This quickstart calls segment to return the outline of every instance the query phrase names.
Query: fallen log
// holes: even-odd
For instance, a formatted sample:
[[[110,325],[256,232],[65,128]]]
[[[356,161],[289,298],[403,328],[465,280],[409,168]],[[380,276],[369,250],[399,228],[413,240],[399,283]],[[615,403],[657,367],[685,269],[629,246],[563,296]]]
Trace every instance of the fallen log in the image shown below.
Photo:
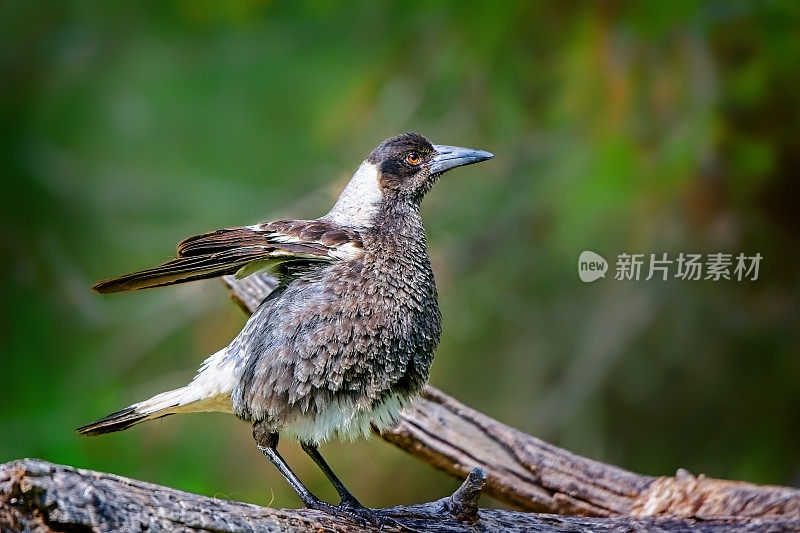
[[[389,529],[423,532],[556,531],[692,531],[800,531],[800,490],[713,479],[679,470],[675,477],[652,477],[582,457],[520,432],[467,407],[430,386],[413,408],[406,410],[398,424],[382,437],[434,466],[466,480],[454,494],[438,501],[381,510]],[[50,532],[97,531],[146,531],[151,532],[204,531],[224,532],[377,531],[375,526],[310,510],[273,509],[197,495],[119,476],[28,459],[0,465],[0,531]],[[244,280],[226,279],[236,301],[250,313],[274,287],[274,280],[266,276],[251,276]],[[561,514],[546,514],[477,508],[483,490],[520,509]]]
[[[110,474],[57,465],[34,459],[26,459],[0,465],[0,531],[23,531],[40,533],[88,531],[161,532],[294,533],[312,531],[361,533],[379,531],[378,527],[310,510],[274,509],[198,495]],[[486,475],[477,468],[452,496],[434,502],[386,509],[386,514],[397,522],[384,530],[448,533],[514,532],[533,531],[567,532],[584,531],[607,532],[654,531],[718,533],[725,531],[800,531],[800,518],[738,518],[706,521],[660,517],[638,517],[593,518],[539,514],[499,510],[478,510],[477,503]]]

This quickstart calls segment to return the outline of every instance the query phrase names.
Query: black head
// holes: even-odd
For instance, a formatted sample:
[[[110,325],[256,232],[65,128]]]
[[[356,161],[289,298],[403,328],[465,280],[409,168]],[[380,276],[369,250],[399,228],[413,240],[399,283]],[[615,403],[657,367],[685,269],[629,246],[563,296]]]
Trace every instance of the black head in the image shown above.
[[[485,151],[441,145],[434,145],[423,136],[417,133],[407,133],[388,139],[372,151],[366,161],[377,167],[380,186],[385,194],[397,195],[419,201],[432,186],[440,175],[453,168],[486,160],[492,158],[493,154]]]

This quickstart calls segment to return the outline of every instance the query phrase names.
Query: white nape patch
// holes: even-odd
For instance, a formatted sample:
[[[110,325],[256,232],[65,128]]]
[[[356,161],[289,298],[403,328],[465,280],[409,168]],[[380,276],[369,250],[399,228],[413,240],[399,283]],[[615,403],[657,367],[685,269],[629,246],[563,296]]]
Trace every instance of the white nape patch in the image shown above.
[[[338,401],[326,406],[314,416],[307,416],[294,420],[278,430],[282,436],[293,437],[301,441],[319,444],[334,438],[349,441],[370,436],[372,423],[381,431],[390,427],[397,421],[401,410],[414,400],[410,397],[391,394],[378,405],[371,408],[366,408],[354,405],[351,401]]]
[[[373,216],[377,211],[383,198],[380,186],[377,166],[365,160],[359,167],[339,197],[336,203],[329,213],[322,218],[343,225],[353,227],[372,227]]]

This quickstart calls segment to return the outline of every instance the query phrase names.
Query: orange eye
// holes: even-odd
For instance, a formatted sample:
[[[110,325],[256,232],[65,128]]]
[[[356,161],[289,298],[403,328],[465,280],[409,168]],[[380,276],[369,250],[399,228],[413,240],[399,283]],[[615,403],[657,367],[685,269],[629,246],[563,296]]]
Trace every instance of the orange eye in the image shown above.
[[[420,159],[419,155],[415,152],[411,152],[406,156],[406,160],[409,164],[414,165],[415,165],[419,164],[420,160]]]

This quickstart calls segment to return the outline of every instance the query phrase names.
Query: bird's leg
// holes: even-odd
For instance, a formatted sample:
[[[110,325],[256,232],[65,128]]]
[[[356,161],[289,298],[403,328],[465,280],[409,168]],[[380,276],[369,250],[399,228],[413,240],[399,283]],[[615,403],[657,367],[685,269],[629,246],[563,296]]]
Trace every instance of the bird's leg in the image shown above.
[[[266,431],[262,426],[257,423],[254,427],[253,434],[255,442],[260,450],[272,463],[276,467],[300,498],[306,507],[311,508],[318,508],[322,507],[324,503],[306,488],[300,480],[294,473],[282,457],[277,450],[278,439],[278,433]]]
[[[360,521],[366,521],[382,529],[389,527],[396,530],[411,533],[420,533],[420,532],[399,522],[382,511],[365,507],[355,498],[336,475],[319,452],[317,445],[301,441],[301,447],[311,458],[324,473],[336,490],[340,497],[340,504],[334,509]]]
[[[386,526],[390,526],[401,531],[418,532],[375,510],[364,507],[354,498],[335,475],[314,446],[302,445],[304,449],[320,467],[332,483],[341,497],[342,501],[338,506],[334,506],[321,500],[308,490],[294,473],[277,450],[278,434],[269,430],[257,422],[253,431],[254,440],[261,451],[279,471],[304,503],[307,508],[322,511],[335,516],[345,517],[356,521],[364,526],[370,523],[382,529]]]
[[[376,525],[382,525],[384,521],[368,512],[357,512],[360,510],[371,511],[363,507],[334,506],[321,500],[308,490],[277,451],[277,446],[279,438],[277,433],[269,430],[259,423],[255,423],[253,431],[254,440],[261,451],[279,471],[297,494],[307,508],[322,511],[332,515],[346,517],[357,521],[364,527],[369,521]]]
[[[309,443],[301,441],[301,446],[304,452],[308,454],[318,467],[320,468],[336,490],[340,497],[340,502],[339,506],[343,506],[353,508],[362,508],[364,507],[352,494],[344,485],[340,479],[336,475],[320,453],[316,444]]]

